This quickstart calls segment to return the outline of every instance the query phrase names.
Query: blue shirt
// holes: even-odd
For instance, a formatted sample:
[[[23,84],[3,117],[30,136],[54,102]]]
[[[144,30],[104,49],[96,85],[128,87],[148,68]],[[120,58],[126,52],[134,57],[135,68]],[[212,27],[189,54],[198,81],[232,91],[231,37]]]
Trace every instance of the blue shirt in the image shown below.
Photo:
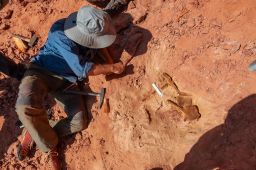
[[[93,65],[94,64],[90,61],[89,48],[83,47],[71,40],[64,34],[64,27],[65,19],[62,19],[53,24],[48,35],[48,38],[44,46],[40,50],[39,54],[31,60],[31,62],[41,67],[46,70],[47,70],[68,80],[73,83],[78,80],[82,80],[87,77],[88,72],[89,72]]]

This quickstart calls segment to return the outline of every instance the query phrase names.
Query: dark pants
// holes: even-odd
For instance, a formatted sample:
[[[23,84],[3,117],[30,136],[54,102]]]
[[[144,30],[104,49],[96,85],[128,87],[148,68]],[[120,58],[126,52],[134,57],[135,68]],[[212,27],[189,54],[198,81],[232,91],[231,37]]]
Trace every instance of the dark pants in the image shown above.
[[[28,69],[25,73],[24,77],[21,82],[19,89],[18,98],[16,104],[16,111],[21,121],[25,127],[29,132],[40,150],[47,152],[53,148],[58,144],[58,137],[64,136],[80,131],[84,129],[88,126],[88,121],[85,107],[84,102],[81,96],[77,95],[67,94],[63,93],[63,89],[71,85],[72,84],[61,78],[53,75],[46,74],[42,72],[35,69]],[[67,115],[67,117],[62,119],[58,121],[48,121],[46,110],[43,105],[44,100],[48,93],[50,93],[54,97],[58,104],[63,108]],[[74,89],[78,90],[78,87],[74,87]]]

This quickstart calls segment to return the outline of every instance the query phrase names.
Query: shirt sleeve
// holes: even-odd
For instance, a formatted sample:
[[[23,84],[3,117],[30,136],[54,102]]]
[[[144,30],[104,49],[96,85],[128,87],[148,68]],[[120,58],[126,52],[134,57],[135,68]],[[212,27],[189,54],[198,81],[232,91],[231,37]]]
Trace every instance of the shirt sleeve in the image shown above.
[[[82,80],[87,77],[88,73],[91,69],[93,67],[93,63],[87,60],[86,62],[80,62],[82,61],[80,56],[79,55],[79,49],[77,45],[66,37],[64,34],[64,32],[56,32],[55,37],[54,35],[56,48],[59,52],[59,53],[65,60],[71,69],[78,78],[78,80]]]

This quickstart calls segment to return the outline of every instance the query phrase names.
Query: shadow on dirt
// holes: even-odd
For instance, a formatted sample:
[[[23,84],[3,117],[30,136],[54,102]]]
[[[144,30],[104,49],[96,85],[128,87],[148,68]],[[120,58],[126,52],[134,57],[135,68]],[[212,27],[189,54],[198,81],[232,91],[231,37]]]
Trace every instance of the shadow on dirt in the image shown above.
[[[0,10],[2,10],[9,2],[9,0],[0,0]]]
[[[18,82],[17,80],[9,78],[5,78],[7,79],[2,79],[0,83],[0,91],[5,93],[1,95],[0,100],[0,117],[4,118],[3,123],[1,118],[2,127],[0,126],[1,129],[0,132],[1,145],[0,150],[0,160],[2,159],[3,159],[4,155],[8,150],[9,146],[14,142],[17,141],[17,135],[18,137],[20,133],[21,135],[21,129],[16,126],[15,125],[15,124],[18,119],[17,115],[14,108],[17,94]],[[1,164],[1,160],[0,162],[0,166]]]
[[[65,170],[70,169],[68,166],[67,162],[66,164],[65,152],[68,148],[68,146],[72,145],[75,141],[75,134],[74,134],[64,137],[61,139],[62,141],[59,145],[59,149],[60,159],[62,163],[62,170]]]
[[[219,169],[235,169],[244,170],[255,169],[256,165],[256,109],[256,93],[245,98],[236,104],[230,109],[224,124],[218,126],[204,134],[199,140],[192,148],[185,158],[184,162],[176,166],[175,170],[211,170],[216,168]]]
[[[132,16],[128,13],[123,13],[119,15],[119,16],[116,20],[120,19],[125,18],[127,23],[123,22],[123,26],[118,33],[116,40],[108,49],[110,54],[113,58],[114,62],[119,62],[123,52],[125,51],[126,52],[130,55],[134,57],[141,55],[146,53],[148,49],[147,46],[149,42],[152,38],[152,35],[150,31],[146,29],[133,24],[132,21]],[[133,65],[129,64],[128,65],[126,69],[127,71],[120,75],[110,75],[106,76],[106,80],[110,80],[123,77],[127,75],[133,74]]]

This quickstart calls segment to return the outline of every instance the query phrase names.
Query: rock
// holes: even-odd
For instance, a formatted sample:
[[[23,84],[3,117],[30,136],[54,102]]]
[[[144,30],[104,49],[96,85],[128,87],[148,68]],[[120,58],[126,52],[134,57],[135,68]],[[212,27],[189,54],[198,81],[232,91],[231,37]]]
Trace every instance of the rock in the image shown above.
[[[200,4],[198,0],[188,0],[186,4],[186,8],[190,10],[195,9],[193,8],[198,8]]]
[[[16,148],[17,143],[15,142],[12,144],[11,144],[7,151],[8,156],[9,155],[13,154]]]
[[[222,23],[216,19],[214,19],[210,21],[210,25],[213,27],[216,27],[221,28],[222,27]]]
[[[20,3],[22,7],[24,7],[29,3],[26,1],[24,1]]]
[[[21,61],[17,58],[12,58],[15,63],[20,63]]]
[[[82,134],[80,132],[76,134],[75,138],[77,141],[82,139]]]
[[[110,112],[109,117],[110,115],[110,119],[114,121],[121,120],[121,114],[117,111],[112,111],[114,112]]]
[[[84,141],[83,139],[83,145],[85,146],[89,146],[91,143],[91,141],[89,137],[87,137],[87,139],[86,137]]]
[[[138,24],[139,23],[143,22],[146,18],[147,14],[147,10],[142,7],[138,8],[136,8],[129,11],[134,19],[134,23]]]
[[[10,19],[12,17],[13,11],[14,10],[7,10],[6,12],[2,12],[1,15],[1,19]]]
[[[161,7],[163,4],[165,0],[154,0],[154,3],[152,3],[152,7],[153,9],[157,9]]]
[[[14,54],[14,52],[12,48],[8,48],[7,50],[7,54],[11,59],[11,56],[15,55]]]
[[[109,113],[110,111],[109,99],[107,98],[105,99],[104,100],[101,110],[103,113]]]
[[[45,163],[45,157],[43,156],[41,156],[40,161],[40,165],[44,165]]]
[[[36,159],[36,163],[39,164],[40,164],[40,157],[37,157]]]
[[[225,50],[227,50],[231,52],[232,53],[236,53],[241,48],[241,44],[237,41],[226,41],[222,43],[221,42],[221,47]]]
[[[128,10],[136,8],[136,6],[134,2],[132,1],[131,1],[128,6]]]
[[[26,169],[31,170],[36,170],[36,167],[32,165],[28,165],[26,168]]]
[[[247,56],[251,56],[255,54],[256,54],[256,43],[254,42],[248,42],[244,47],[242,53]]]
[[[185,119],[183,120],[190,120],[190,121],[194,120],[198,120],[201,116],[201,113],[200,115],[199,110],[197,106],[193,105],[189,106],[187,106],[183,107],[183,110],[185,114]]]
[[[100,140],[100,145],[103,146],[104,146],[106,141],[104,140],[106,139],[102,138]]]
[[[195,25],[195,19],[193,18],[189,18],[187,22],[187,26],[191,28],[193,28]]]
[[[201,32],[203,34],[208,34],[209,33],[209,29],[210,28],[206,27],[202,29]]]
[[[85,130],[83,130],[82,133],[83,137],[89,137],[89,133]]]
[[[197,17],[196,17],[195,21],[195,25],[199,26],[200,25],[202,24],[204,20],[204,16],[200,15]]]
[[[15,165],[11,164],[10,164],[7,169],[13,170],[14,168],[15,170]]]
[[[0,97],[4,97],[8,92],[7,90],[1,90],[0,93]]]
[[[1,23],[0,26],[0,30],[5,30],[9,29],[9,25],[5,24],[6,23]]]
[[[20,164],[20,166],[24,167],[24,168],[28,166],[28,163],[24,161],[19,162]]]
[[[255,54],[254,53],[253,50],[242,49],[244,50],[242,51],[243,55],[247,56],[251,56]]]
[[[245,45],[244,49],[247,50],[251,50],[255,48],[256,48],[256,43],[254,42],[249,42]]]
[[[48,9],[47,14],[52,14],[53,13],[53,9]]]

